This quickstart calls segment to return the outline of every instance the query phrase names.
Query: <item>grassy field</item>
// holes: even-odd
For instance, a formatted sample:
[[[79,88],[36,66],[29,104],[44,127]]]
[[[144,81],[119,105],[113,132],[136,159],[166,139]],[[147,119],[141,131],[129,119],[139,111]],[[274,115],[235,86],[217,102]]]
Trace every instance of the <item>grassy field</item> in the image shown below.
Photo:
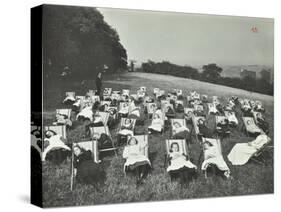
[[[121,148],[117,157],[113,155],[108,155],[103,158],[102,165],[106,172],[106,178],[103,185],[101,185],[97,188],[90,186],[75,185],[75,188],[71,193],[70,188],[70,159],[59,165],[54,165],[47,162],[43,165],[43,203],[45,207],[84,205],[146,201],[171,200],[194,198],[213,197],[273,193],[273,162],[272,155],[268,155],[267,162],[265,165],[260,165],[253,162],[250,162],[243,166],[232,166],[227,159],[227,155],[236,143],[247,142],[254,138],[248,138],[241,132],[241,119],[239,119],[240,124],[236,129],[232,129],[231,137],[222,141],[222,148],[224,157],[227,163],[230,168],[233,179],[229,180],[224,180],[216,177],[205,179],[202,173],[199,174],[199,178],[185,187],[181,187],[179,183],[175,182],[171,183],[169,176],[164,169],[165,141],[169,134],[167,131],[164,135],[149,135],[149,155],[153,168],[151,173],[140,187],[136,187],[135,179],[124,175],[123,170],[124,161],[121,156],[122,150]],[[146,86],[148,89],[148,94],[151,95],[154,87],[158,87],[167,91],[177,88],[183,89],[185,95],[188,91],[195,90],[202,94],[206,94],[210,96],[217,95],[223,103],[230,95],[236,95],[242,98],[249,98],[262,101],[266,109],[266,118],[270,125],[270,132],[269,136],[273,139],[273,106],[274,104],[273,97],[208,83],[162,75],[141,73],[125,73],[120,75],[117,74],[104,77],[104,87],[111,87],[115,90],[129,88],[134,94],[139,86]],[[63,108],[62,101],[66,91],[75,91],[77,95],[84,95],[88,89],[95,89],[93,80],[87,80],[85,84],[81,86],[80,82],[74,82],[70,84],[62,82],[60,84],[52,82],[45,84],[44,97],[44,113],[45,123],[48,123],[54,116],[55,108]],[[84,130],[84,123],[74,122],[73,126],[68,133],[68,142],[77,141],[82,138]],[[194,141],[191,146],[191,157],[197,165],[200,152],[200,145]],[[136,126],[136,131],[140,133],[145,131],[150,122],[149,120],[145,120],[144,126]],[[207,116],[208,127],[214,127],[214,116]],[[113,139],[116,139],[115,133],[115,129],[111,129]],[[177,114],[177,117],[183,117],[183,114]],[[240,118],[239,109],[237,113]]]

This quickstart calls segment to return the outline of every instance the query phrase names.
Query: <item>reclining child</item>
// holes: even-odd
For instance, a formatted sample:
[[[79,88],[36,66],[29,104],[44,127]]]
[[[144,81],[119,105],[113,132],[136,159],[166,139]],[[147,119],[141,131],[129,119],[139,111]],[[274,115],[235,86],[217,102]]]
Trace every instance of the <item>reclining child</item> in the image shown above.
[[[179,122],[175,121],[172,126],[172,138],[175,139],[186,139],[189,133],[189,129],[181,124]]]
[[[180,179],[180,183],[183,184],[188,183],[193,179],[197,177],[197,172],[196,174],[197,166],[195,165],[190,161],[188,156],[179,152],[179,144],[175,142],[171,144],[170,151],[168,155],[168,164],[167,171],[170,175],[171,179],[174,180],[179,177]]]
[[[133,173],[137,178],[137,185],[141,184],[148,174],[149,170],[150,170],[151,166],[150,160],[145,155],[145,148],[147,148],[147,144],[139,143],[139,142],[135,137],[131,137],[128,141],[128,145],[124,148],[123,154],[123,158],[127,159],[124,165],[124,171],[127,173]]]
[[[162,113],[161,111],[159,112],[156,111],[152,119],[152,123],[151,124],[148,128],[149,132],[149,134],[156,132],[160,133],[162,130],[164,124],[164,120],[160,117],[162,117]]]
[[[246,143],[238,143],[234,145],[234,146],[228,155],[228,159],[232,164],[233,165],[243,165],[247,163],[251,157],[267,143],[271,140],[266,134],[262,133],[262,134],[256,137],[256,139],[250,142]]]
[[[213,145],[211,142],[207,141],[206,140],[203,144],[204,158],[204,160],[202,164],[201,169],[206,172],[207,176],[214,175],[220,176],[225,179],[230,177],[230,171],[225,161],[224,160],[222,155],[217,146]]]

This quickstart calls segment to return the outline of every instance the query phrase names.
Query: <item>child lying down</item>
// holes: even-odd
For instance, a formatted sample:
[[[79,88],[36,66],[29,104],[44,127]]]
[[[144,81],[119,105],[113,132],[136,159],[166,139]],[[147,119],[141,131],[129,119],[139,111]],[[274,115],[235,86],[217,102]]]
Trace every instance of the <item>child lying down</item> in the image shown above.
[[[251,157],[263,146],[267,143],[270,142],[270,138],[266,135],[264,134],[262,134],[258,136],[257,135],[256,139],[250,142],[246,143],[238,143],[233,147],[231,151],[228,155],[228,158],[232,165],[242,165],[246,164]]]
[[[156,132],[161,132],[164,124],[164,120],[160,117],[163,116],[161,111],[156,112],[158,111],[156,111],[153,117],[151,125],[148,127],[149,133]]]
[[[168,161],[169,165],[168,166],[167,171],[170,175],[172,180],[178,176],[180,177],[180,181],[183,185],[183,183],[188,183],[194,178],[196,178],[196,173],[197,167],[189,160],[188,156],[180,153],[179,151],[179,147],[178,143],[172,143],[170,148],[170,152],[168,155]]]
[[[229,178],[230,176],[230,171],[225,161],[224,160],[222,155],[220,151],[217,146],[208,141],[205,141],[203,145],[204,156],[204,160],[201,167],[202,170],[207,172],[207,174],[210,174],[210,172],[212,172],[211,174],[213,174],[218,175],[224,178]]]
[[[172,126],[172,137],[175,139],[185,139],[187,136],[189,132],[189,129],[181,124],[179,122],[175,121]]]

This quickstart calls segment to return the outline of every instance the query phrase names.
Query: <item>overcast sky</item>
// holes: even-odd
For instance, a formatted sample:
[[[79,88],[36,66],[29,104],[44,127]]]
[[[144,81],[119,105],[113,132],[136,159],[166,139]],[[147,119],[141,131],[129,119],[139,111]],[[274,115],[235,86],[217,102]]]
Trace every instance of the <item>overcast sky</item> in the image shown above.
[[[273,23],[273,19],[257,18],[250,18],[226,16],[205,15],[167,12],[158,12],[135,10],[127,10],[103,8],[99,8],[103,15],[107,23],[117,30],[122,44],[126,48],[129,59],[135,59],[139,64],[148,60],[159,61],[166,60],[176,64],[196,66],[214,62],[221,65],[268,65],[273,66],[273,38],[274,34]],[[254,33],[251,29],[255,26]]]

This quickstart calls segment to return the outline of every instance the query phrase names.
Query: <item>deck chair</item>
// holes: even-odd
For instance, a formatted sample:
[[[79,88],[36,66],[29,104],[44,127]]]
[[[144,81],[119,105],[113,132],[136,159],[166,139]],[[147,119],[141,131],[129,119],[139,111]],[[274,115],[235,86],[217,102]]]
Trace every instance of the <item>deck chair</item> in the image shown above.
[[[262,131],[256,124],[253,118],[254,117],[242,117],[243,122],[244,126],[244,130],[245,130],[247,136],[250,137],[252,135],[259,135]]]
[[[206,121],[206,118],[203,116],[192,116],[193,130],[195,134],[196,140],[199,144],[199,136],[202,136],[200,133],[198,125],[198,121],[201,119],[204,121]]]
[[[100,116],[103,124],[105,127],[107,125],[109,117],[110,114],[108,112],[104,112],[96,111],[98,112],[94,115],[96,115]]]
[[[273,146],[271,144],[271,140],[269,139],[267,143],[266,143],[260,148],[251,156],[249,160],[251,160],[259,164],[264,165],[266,163],[265,158],[265,152],[269,152],[268,151],[272,152],[273,150]]]
[[[158,91],[160,92],[156,93],[156,97],[157,99],[161,97],[165,96],[165,90],[160,90]]]
[[[67,116],[68,120],[69,119],[71,118],[71,114],[72,110],[70,109],[56,109],[56,114],[60,115],[64,115]]]
[[[41,146],[44,146],[42,144],[42,133],[41,126],[31,125],[31,147],[35,148],[38,152],[40,155],[41,158],[42,150],[43,147],[41,148],[38,144],[38,142],[41,142]],[[39,137],[38,139],[33,133],[35,133],[37,130],[41,135],[40,139]]]
[[[157,108],[157,104],[155,103],[147,103],[146,107],[147,109],[148,118],[155,112]]]
[[[145,93],[143,90],[137,90],[137,99],[142,98],[144,98],[146,94]]]
[[[186,128],[187,130],[188,131],[189,131],[188,127],[186,125],[186,120],[184,119],[171,119],[171,137],[173,137],[175,135],[174,132],[175,127],[174,124],[177,123],[181,126]],[[187,137],[183,138],[186,139],[187,139]]]
[[[92,139],[95,140],[95,138],[99,139],[102,134],[106,134],[109,137],[110,141],[108,142],[111,142],[111,146],[110,147],[102,148],[98,148],[98,152],[100,153],[101,152],[114,151],[114,152],[117,157],[116,149],[118,148],[116,148],[113,140],[110,133],[108,126],[102,126],[98,127],[91,127],[90,130],[90,134]]]
[[[100,105],[99,110],[106,112],[107,112],[108,108],[111,104],[111,101],[101,101]]]
[[[194,115],[194,108],[184,108],[184,116],[186,120],[188,123],[192,123],[192,118]]]
[[[129,103],[127,102],[121,102],[119,103],[119,107],[118,114],[121,115],[128,115],[129,111]]]
[[[44,135],[46,131],[51,131],[58,135],[56,136],[62,137],[62,139],[59,139],[54,142],[56,143],[52,143],[52,142],[45,148],[43,144],[42,149],[42,160],[45,161],[45,159],[48,153],[53,150],[58,148],[68,150],[70,151],[71,150],[66,144],[67,142],[66,127],[65,125],[62,125],[58,126],[44,126]],[[47,142],[46,141],[45,138],[43,143]],[[53,138],[52,136],[49,140],[48,138],[49,142],[52,137]]]
[[[221,143],[220,139],[206,138],[203,137],[202,140],[202,146],[206,142],[210,143],[213,147],[217,149],[217,151],[216,151],[218,155],[216,156],[220,159],[218,160],[222,160],[225,165],[225,173],[226,171],[229,176],[230,172],[224,160],[222,153]],[[207,177],[207,168],[210,164],[215,163],[217,163],[216,160],[209,159],[214,157],[213,156],[212,154],[211,158],[207,151],[204,151],[204,147],[203,150],[204,161],[203,161],[201,169],[203,170],[206,179]],[[209,162],[206,161],[209,160]]]
[[[65,95],[66,96],[64,100],[63,99],[63,103],[65,103],[69,101],[74,102],[75,102],[76,98],[75,100],[75,92],[66,92]]]
[[[167,118],[174,118],[176,115],[175,110],[173,104],[167,103],[169,104],[165,104],[162,109],[164,110],[162,111],[164,111]]]
[[[92,140],[88,141],[82,141],[75,143],[73,143],[73,147],[77,145],[78,145],[82,148],[86,150],[86,151],[89,150],[92,152],[92,157],[94,162],[98,163],[102,162],[99,160],[99,156],[98,145],[97,140]]]
[[[103,96],[110,96],[112,91],[112,88],[104,88],[103,92]]]
[[[87,94],[85,95],[90,97],[96,95],[97,90],[90,90],[86,93]]]
[[[56,121],[52,124],[57,125],[61,125],[59,124],[71,126],[72,125],[71,118],[71,114],[72,110],[70,109],[56,109]]]
[[[170,152],[171,146],[173,143],[177,143],[179,147],[179,152],[182,154],[189,155],[188,147],[185,140],[183,139],[166,139],[165,143],[166,151],[164,163],[164,167],[167,168],[168,166],[167,161],[168,163],[168,156]]]
[[[182,100],[176,100],[175,103],[176,111],[180,113],[184,112],[184,104]]]
[[[141,90],[141,91],[146,93],[147,92],[147,88],[144,86],[142,86],[142,88],[141,86],[139,90]]]
[[[161,113],[158,113],[157,110],[152,114],[152,118],[151,121],[152,119],[151,123],[151,125],[153,121],[155,116],[156,116],[157,113],[160,117],[162,121],[161,131],[163,135],[165,128],[165,122],[166,118],[165,114],[161,109]]]
[[[99,102],[100,102],[100,97],[96,95],[92,95],[91,98],[92,103]]]
[[[66,126],[64,125],[60,125],[58,126],[54,125],[52,126],[44,126],[44,130],[45,132],[48,131],[52,131],[59,135],[60,135],[65,139],[67,139],[67,135]]]
[[[215,105],[221,104],[220,103],[218,96],[213,96],[212,99],[212,103]]]
[[[119,126],[117,133],[118,132],[120,131],[122,127],[126,125],[126,120],[128,120],[128,118],[121,118],[120,124],[120,128]],[[129,119],[130,121],[130,127],[134,133],[134,131],[136,122],[136,119]]]
[[[160,91],[160,89],[158,88],[154,88],[153,91],[154,96],[155,95],[159,93]]]
[[[178,97],[183,95],[183,91],[180,89],[176,89],[176,94]]]
[[[115,100],[119,101],[121,99],[121,95],[118,93],[114,93],[114,90],[113,93],[111,95],[111,100]]]
[[[147,157],[148,158],[149,158],[148,143],[148,135],[135,135],[132,137],[137,138],[136,139],[138,142],[138,144],[143,144],[143,146],[146,146],[143,151],[143,155]],[[128,143],[128,141],[131,137],[128,137],[127,141]]]
[[[207,103],[208,101],[208,96],[206,95],[202,95],[202,101],[203,103]]]
[[[129,96],[130,94],[130,90],[128,89],[123,89],[122,92],[123,95]]]
[[[225,116],[215,116],[215,121],[216,119],[215,123],[216,131],[218,136],[226,137],[230,137],[230,131],[228,127],[229,126],[227,117]],[[227,120],[227,123],[225,123],[225,126],[228,128],[224,129],[222,128],[224,127],[219,126],[220,124],[221,123]]]
[[[194,107],[194,114],[198,116],[205,116],[204,109],[203,105],[199,104],[195,104]]]
[[[209,103],[207,104],[208,106],[208,114],[211,115],[209,114],[218,115],[219,113],[219,111],[217,109],[215,104],[213,103]]]
[[[239,123],[234,111],[224,111],[224,114],[227,118],[229,122],[230,127],[234,127],[238,126],[238,122]]]

